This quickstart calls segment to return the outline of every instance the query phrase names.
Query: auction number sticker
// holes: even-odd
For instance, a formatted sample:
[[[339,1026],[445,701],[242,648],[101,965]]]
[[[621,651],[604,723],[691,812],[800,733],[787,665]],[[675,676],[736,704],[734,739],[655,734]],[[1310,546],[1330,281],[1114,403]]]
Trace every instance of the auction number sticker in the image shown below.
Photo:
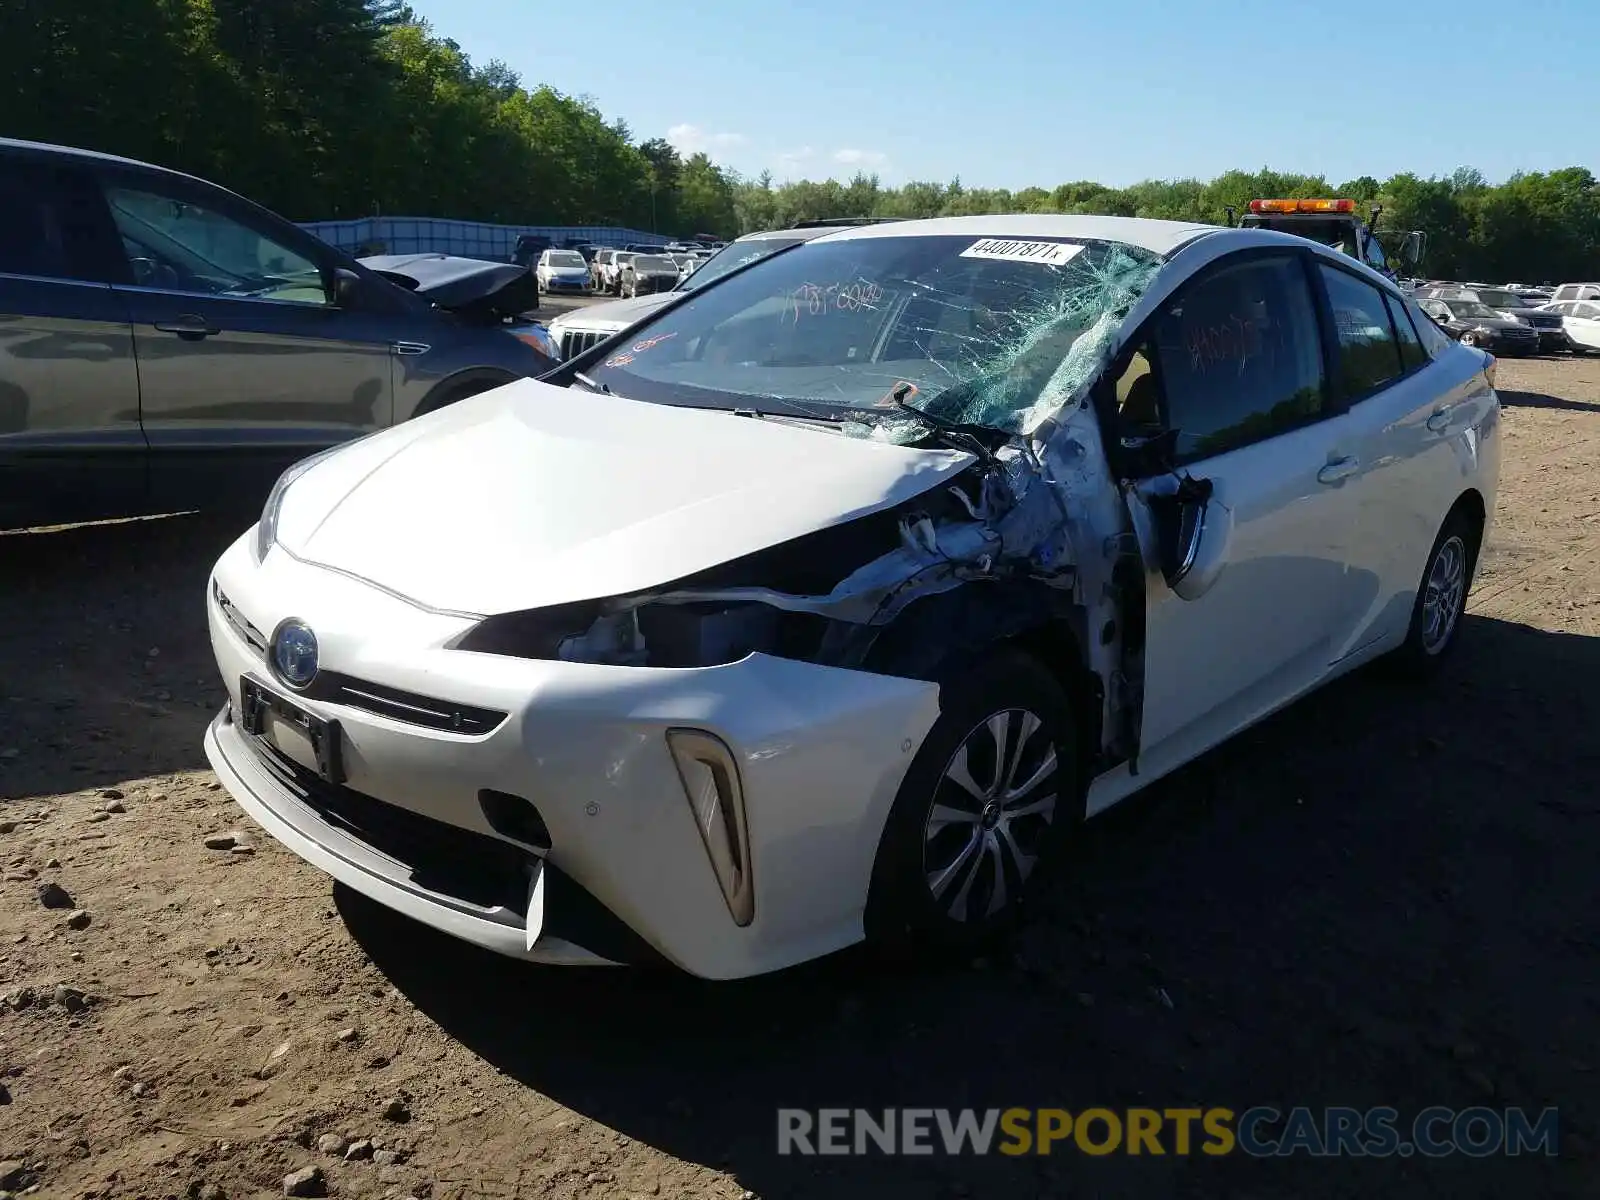
[[[1038,263],[1053,266],[1063,265],[1081,253],[1084,247],[1076,244],[985,238],[979,240],[962,252],[960,257],[1005,261]]]

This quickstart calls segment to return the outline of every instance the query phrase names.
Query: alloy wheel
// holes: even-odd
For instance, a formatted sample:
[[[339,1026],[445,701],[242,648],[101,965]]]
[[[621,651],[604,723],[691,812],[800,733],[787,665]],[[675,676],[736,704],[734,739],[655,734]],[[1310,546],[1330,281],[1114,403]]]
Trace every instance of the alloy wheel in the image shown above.
[[[1450,640],[1462,611],[1466,578],[1467,551],[1463,539],[1457,535],[1452,535],[1439,545],[1426,580],[1422,611],[1421,645],[1425,653],[1432,655],[1440,653]]]
[[[997,914],[1019,895],[1036,863],[1057,806],[1059,785],[1056,749],[1042,719],[1030,710],[1013,708],[994,713],[976,725],[955,750],[937,784],[924,831],[923,864],[928,891],[934,906],[955,922],[977,922]]]

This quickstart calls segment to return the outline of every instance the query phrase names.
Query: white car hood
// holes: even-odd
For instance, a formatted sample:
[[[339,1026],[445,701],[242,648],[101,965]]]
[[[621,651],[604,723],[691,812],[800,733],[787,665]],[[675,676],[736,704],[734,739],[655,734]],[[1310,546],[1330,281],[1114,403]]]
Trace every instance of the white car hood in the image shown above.
[[[932,488],[974,460],[962,452],[916,449],[717,411],[667,407],[523,379],[356,442],[314,465],[287,488],[278,519],[277,544],[298,558],[357,576],[430,609],[482,615],[624,594],[655,587],[784,541],[895,505]]]

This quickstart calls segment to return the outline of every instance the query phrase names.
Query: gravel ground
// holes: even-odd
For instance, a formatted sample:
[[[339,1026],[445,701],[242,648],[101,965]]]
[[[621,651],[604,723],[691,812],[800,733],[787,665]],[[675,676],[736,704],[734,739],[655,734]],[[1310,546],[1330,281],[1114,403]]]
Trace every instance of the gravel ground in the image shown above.
[[[1431,691],[1405,690],[1368,671],[1329,687],[1091,825],[1061,882],[1008,954],[941,973],[891,973],[852,953],[774,978],[714,987],[659,973],[532,969],[454,944],[360,900],[254,832],[205,768],[200,734],[222,697],[204,635],[202,581],[239,521],[179,518],[0,538],[0,1189],[86,1197],[282,1196],[288,1174],[318,1168],[294,1187],[342,1196],[761,1197],[1096,1196],[1543,1196],[1599,1194],[1600,824],[1592,778],[1600,757],[1600,359],[1504,362],[1505,466],[1498,518],[1455,659]],[[777,1157],[775,1108],[825,1106],[1331,1105],[1561,1107],[1561,1158],[1269,1162],[1230,1157],[839,1160]]]

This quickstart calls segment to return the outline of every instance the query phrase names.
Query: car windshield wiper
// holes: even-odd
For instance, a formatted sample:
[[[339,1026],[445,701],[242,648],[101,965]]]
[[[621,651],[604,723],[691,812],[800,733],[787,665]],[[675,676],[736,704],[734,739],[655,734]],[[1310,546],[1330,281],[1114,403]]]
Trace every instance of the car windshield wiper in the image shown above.
[[[583,372],[574,372],[574,378],[592,391],[604,394],[614,394],[608,384],[594,380]]]
[[[985,463],[996,463],[995,455],[984,439],[1000,432],[985,426],[953,421],[930,413],[909,403],[907,397],[917,389],[912,383],[901,381],[895,385],[890,394],[894,408],[925,425],[936,438],[952,448],[972,453]],[[939,399],[966,385],[958,384],[937,394],[932,399]]]

